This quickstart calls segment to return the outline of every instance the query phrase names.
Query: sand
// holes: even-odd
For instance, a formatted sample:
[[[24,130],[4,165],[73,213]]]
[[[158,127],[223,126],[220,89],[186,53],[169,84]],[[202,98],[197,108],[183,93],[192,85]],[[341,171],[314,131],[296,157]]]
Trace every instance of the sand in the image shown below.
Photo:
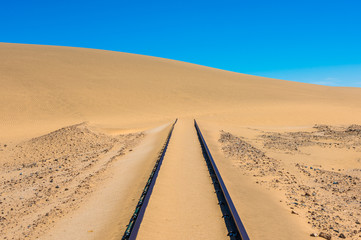
[[[186,120],[180,119],[176,125],[154,189],[142,223],[138,237],[140,239],[227,239],[227,230],[222,217],[222,213],[218,205],[218,201],[207,168],[192,120]]]
[[[147,240],[158,234],[155,219],[164,222],[168,210],[179,219],[179,227],[167,222],[168,228],[162,234],[169,237],[170,229],[180,233],[175,237],[182,239],[182,233],[203,236],[210,226],[216,237],[224,230],[216,217],[210,217],[197,229],[188,228],[207,216],[202,213],[196,215],[197,221],[187,221],[192,215],[190,206],[177,207],[181,200],[171,201],[176,194],[168,184],[173,183],[186,195],[196,192],[203,193],[192,200],[194,205],[204,202],[202,206],[210,216],[217,216],[206,168],[201,160],[191,120],[198,120],[239,213],[252,239],[307,239],[311,233],[325,232],[335,238],[343,234],[348,238],[358,239],[359,223],[359,208],[352,196],[359,194],[358,176],[360,167],[359,136],[345,137],[342,132],[353,124],[361,124],[361,88],[330,87],[265,78],[230,72],[172,60],[110,51],[63,47],[0,43],[0,127],[1,199],[0,238],[22,239],[25,233],[31,240],[38,235],[42,239],[57,239],[59,235],[71,237],[64,239],[118,239],[128,221],[169,128],[176,117],[183,119],[176,128],[156,186],[140,233]],[[341,131],[340,133],[320,131],[313,127],[317,124]],[[313,200],[333,207],[323,210],[314,206]],[[240,155],[235,151],[237,143],[245,143]],[[347,176],[351,176],[356,183],[351,186]],[[268,160],[269,164],[254,164]],[[196,182],[192,188],[188,188],[190,182]],[[336,220],[339,228],[332,226]],[[315,180],[328,182],[323,185]],[[78,194],[73,202],[72,194]],[[326,137],[316,137],[322,133]],[[356,207],[344,207],[348,204]]]
[[[144,129],[172,121],[178,117],[204,118],[221,122],[235,122],[241,125],[299,125],[320,123],[339,124],[350,124],[358,122],[361,115],[360,88],[341,88],[321,86],[259,77],[219,70],[192,64],[164,59],[117,52],[75,48],[0,43],[0,133],[0,143],[5,143],[12,139],[20,140],[41,135],[62,127],[87,121],[105,128]]]
[[[97,185],[96,191],[81,206],[66,217],[57,222],[41,239],[59,239],[59,235],[63,239],[121,239],[124,233],[126,226],[129,222],[130,216],[132,215],[150,172],[154,165],[161,147],[167,136],[169,129],[169,125],[165,125],[149,131],[144,131],[145,136],[144,140],[129,153],[115,161],[107,173],[108,179]]]
[[[217,130],[217,127],[203,124],[207,129],[205,136],[209,139],[211,149],[220,168],[221,173],[224,172],[225,181],[236,200],[240,214],[244,217],[244,221],[254,239],[268,239],[270,233],[278,239],[306,239],[306,236],[312,234],[317,236],[323,233],[337,239],[341,235],[349,239],[359,239],[361,235],[360,223],[361,213],[359,209],[359,195],[361,191],[360,174],[361,165],[360,158],[360,126],[353,125],[341,127],[318,125],[311,127],[305,127],[282,129],[276,128],[266,129],[245,127],[236,129],[228,128],[228,132]],[[295,231],[286,231],[291,228],[299,230]],[[255,204],[247,209],[243,207]],[[261,228],[266,231],[256,231]],[[238,134],[231,134],[232,130]],[[245,189],[242,193],[239,189]],[[260,209],[261,214],[257,214]]]

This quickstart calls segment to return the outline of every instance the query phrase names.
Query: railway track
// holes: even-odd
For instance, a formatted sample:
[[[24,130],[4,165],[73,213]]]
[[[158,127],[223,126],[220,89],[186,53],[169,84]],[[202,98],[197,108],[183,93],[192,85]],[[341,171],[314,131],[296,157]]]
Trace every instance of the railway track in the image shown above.
[[[222,215],[227,229],[229,238],[232,240],[250,240],[245,229],[234,206],[230,196],[209,150],[198,125],[194,119],[194,124],[203,154],[204,160],[206,161],[209,173],[211,177]],[[173,124],[163,147],[147,182],[144,188],[134,212],[124,233],[122,240],[135,240],[137,237],[143,217],[151,195],[162,163],[173,132],[174,127],[177,122],[177,119]]]
[[[174,127],[177,122],[177,118],[172,126],[168,135],[165,143],[162,149],[159,154],[159,156],[144,188],[135,210],[133,214],[122,238],[122,240],[135,240],[137,236],[142,220],[144,216],[145,210],[147,206],[159,172],[162,163],[169,143]]]
[[[199,127],[195,119],[194,123],[197,133],[207,165],[213,184],[219,202],[218,203],[221,209],[223,216],[228,232],[228,236],[233,240],[250,240],[244,226],[239,216],[231,198],[215,163]]]

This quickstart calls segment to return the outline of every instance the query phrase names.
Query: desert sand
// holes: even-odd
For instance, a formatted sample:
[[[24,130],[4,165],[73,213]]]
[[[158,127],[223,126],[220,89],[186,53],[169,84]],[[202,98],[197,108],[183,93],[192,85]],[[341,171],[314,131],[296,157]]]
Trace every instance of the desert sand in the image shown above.
[[[1,166],[0,203],[0,239],[7,239],[94,239],[120,239],[123,233],[172,123],[175,118],[179,118],[139,232],[139,239],[169,238],[176,239],[227,239],[226,232],[208,174],[192,122],[195,117],[198,121],[228,189],[251,239],[309,239],[311,234],[325,237],[355,239],[360,238],[360,160],[361,88],[331,87],[272,79],[225,71],[167,59],[101,50],[47,46],[0,43],[0,160]]]

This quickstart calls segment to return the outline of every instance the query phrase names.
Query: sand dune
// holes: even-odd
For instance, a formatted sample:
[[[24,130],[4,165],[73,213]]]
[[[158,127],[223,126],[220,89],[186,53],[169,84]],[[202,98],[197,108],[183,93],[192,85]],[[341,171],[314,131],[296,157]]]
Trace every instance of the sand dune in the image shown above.
[[[195,133],[192,128],[192,119],[197,118],[235,204],[252,239],[307,239],[311,233],[323,232],[338,237],[340,233],[357,240],[360,212],[355,206],[359,192],[360,147],[361,137],[359,131],[361,120],[361,88],[331,87],[278,80],[225,71],[167,59],[101,50],[47,46],[0,43],[0,157],[2,180],[0,187],[1,201],[0,234],[7,239],[41,236],[47,239],[89,239],[119,239],[123,231],[165,138],[169,124],[176,118],[182,118],[175,130],[156,185],[140,233],[142,239],[150,239],[160,234],[166,238],[176,230],[178,239],[183,239],[182,229],[187,227],[186,236],[206,236],[210,227],[215,239],[226,232],[219,220],[208,216],[217,216],[216,203],[207,179],[207,169],[203,171]],[[209,222],[197,228],[192,220],[192,205],[182,207],[182,196],[193,196],[202,193],[189,203],[202,206],[204,212],[194,215],[199,220]],[[155,226],[163,223],[168,226],[162,233]],[[176,217],[170,221],[167,217],[168,210]],[[315,130],[315,123],[326,131]],[[328,205],[320,210],[317,204]],[[193,187],[186,187],[193,182],[198,182]],[[183,155],[183,148],[190,151]],[[346,190],[352,182],[352,190]],[[180,225],[171,225],[179,220]],[[176,185],[180,192],[173,190]],[[338,226],[335,219],[342,222]]]
[[[293,124],[301,124],[318,122],[327,123],[354,123],[361,120],[361,88],[339,88],[313,85],[265,78],[224,71],[187,63],[152,57],[123,53],[89,49],[0,43],[0,133],[0,140],[37,136],[64,126],[86,121],[109,127],[134,128],[143,128],[172,120],[177,117],[204,117],[208,119],[216,115],[217,120],[234,120],[245,125],[254,124],[268,125]]]

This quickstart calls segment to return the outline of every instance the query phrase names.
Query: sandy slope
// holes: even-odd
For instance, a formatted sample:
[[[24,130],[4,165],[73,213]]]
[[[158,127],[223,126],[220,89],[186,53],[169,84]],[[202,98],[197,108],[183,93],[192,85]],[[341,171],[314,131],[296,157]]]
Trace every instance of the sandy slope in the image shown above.
[[[61,235],[61,239],[68,240],[109,239],[121,239],[124,233],[126,226],[129,222],[130,216],[132,215],[145,184],[154,165],[158,155],[169,131],[169,125],[165,125],[145,132],[144,140],[130,153],[118,159],[107,172],[107,179],[96,186],[96,190],[83,205],[64,218],[57,222],[53,228],[40,238],[42,239],[51,240],[57,240]]]
[[[353,88],[336,88],[269,79],[219,70],[191,64],[164,59],[116,52],[88,49],[0,43],[0,144],[6,140],[39,135],[67,125],[88,121],[109,127],[134,128],[145,128],[183,116],[195,117],[204,116],[208,119],[217,116],[216,120],[225,121],[236,120],[238,124],[287,125],[321,122],[326,123],[352,123],[361,120],[361,89]]]
[[[63,128],[43,136],[24,142],[0,152],[1,165],[0,206],[1,218],[0,239],[22,239],[26,237],[33,239],[41,235],[55,224],[52,224],[81,206],[97,188],[100,183],[104,184],[112,174],[111,169],[118,165],[122,155],[126,154],[140,142],[144,134],[134,134],[112,137],[91,131],[86,124],[79,124]],[[137,171],[137,174],[142,174],[142,171]]]
[[[305,239],[311,231],[319,231],[314,220],[308,218],[307,212],[297,208],[299,215],[292,215],[286,197],[296,198],[281,184],[280,190],[271,187],[273,176],[252,177],[246,170],[245,165],[249,159],[239,155],[221,150],[225,143],[219,143],[221,129],[226,131],[251,145],[250,150],[259,149],[296,177],[298,182],[310,181],[304,171],[295,166],[322,165],[322,176],[316,175],[311,180],[332,179],[334,175],[343,176],[359,168],[360,153],[341,144],[345,149],[326,148],[316,144],[305,148],[299,153],[291,153],[278,149],[290,135],[282,135],[280,140],[271,134],[305,130],[310,131],[315,124],[328,124],[334,126],[361,124],[361,89],[329,87],[271,79],[229,72],[191,64],[158,58],[116,52],[74,48],[0,43],[0,154],[1,170],[4,174],[0,187],[12,198],[17,198],[24,186],[34,180],[41,187],[46,187],[48,183],[43,186],[31,166],[49,155],[51,159],[58,159],[57,153],[64,160],[69,153],[74,155],[70,162],[64,162],[68,167],[75,166],[70,173],[64,173],[64,183],[85,164],[79,154],[91,158],[93,154],[101,156],[96,161],[106,163],[109,158],[100,152],[105,148],[116,147],[112,139],[118,134],[134,133],[172,122],[177,117],[188,119],[197,118],[204,129],[221,167],[226,183],[251,235],[255,239]],[[100,131],[111,135],[94,136],[90,133],[88,141],[75,138],[79,142],[68,148],[62,145],[68,143],[67,134],[35,142],[28,139],[89,120],[88,128],[90,132]],[[79,205],[79,215],[71,216],[80,221],[101,197],[101,191],[95,191],[97,184],[90,184],[89,192],[94,191],[94,197]],[[174,153],[189,143],[184,138],[193,136],[185,123],[184,128],[175,139]],[[103,239],[101,225],[91,223],[80,228],[79,236],[88,237],[83,230],[90,228],[93,238]],[[154,141],[150,156],[161,146],[160,135],[150,135],[148,142]],[[131,176],[141,175],[146,178],[150,165],[138,168],[134,167]],[[131,211],[116,204],[116,211],[122,216],[119,221],[125,222]],[[115,183],[108,181],[108,190],[117,192],[119,199],[123,196]],[[4,214],[12,214],[8,197],[1,206]],[[17,163],[27,166],[24,177],[19,177]],[[175,162],[168,166],[170,172],[174,170],[180,158],[170,156]],[[18,150],[17,146],[33,146],[33,154],[26,153],[26,148]],[[62,222],[72,222],[68,214],[64,211],[58,215],[64,217]],[[52,152],[47,148],[52,141],[60,146]],[[102,200],[104,204],[101,209],[112,209],[113,204]],[[132,197],[141,190],[144,184],[138,182]],[[142,148],[124,157],[142,155]],[[54,231],[64,232],[67,225],[59,225]],[[167,196],[164,186],[155,196]],[[123,198],[122,203],[129,207],[133,200]],[[347,140],[322,139],[336,144]],[[179,175],[190,166],[185,163],[179,171]],[[187,181],[174,183],[185,189]],[[120,223],[115,221],[110,229],[118,229]],[[205,177],[197,174],[196,179],[203,183]],[[64,197],[68,194],[56,189],[54,191]],[[113,175],[108,168],[104,176]],[[207,195],[207,187],[199,188]],[[14,229],[8,232],[17,231],[18,226],[14,223]],[[270,145],[267,139],[277,139]],[[144,226],[150,228],[152,222],[147,222]],[[269,134],[268,138],[261,138],[262,134]],[[51,175],[46,167],[47,179]],[[19,203],[21,207],[23,199],[19,197]],[[73,229],[69,228],[66,233],[72,233]],[[8,230],[2,224],[1,230]],[[212,209],[211,198],[208,205]],[[49,207],[48,202],[40,202]],[[17,186],[9,185],[6,180]],[[352,187],[352,193],[358,189]],[[54,206],[60,208],[60,202]],[[92,214],[98,214],[93,208]],[[160,216],[148,216],[154,219]],[[336,218],[337,210],[335,214],[330,216]],[[179,219],[187,219],[188,215]],[[166,176],[172,181],[172,176]],[[59,163],[51,162],[54,166]],[[171,199],[165,198],[166,203]]]

